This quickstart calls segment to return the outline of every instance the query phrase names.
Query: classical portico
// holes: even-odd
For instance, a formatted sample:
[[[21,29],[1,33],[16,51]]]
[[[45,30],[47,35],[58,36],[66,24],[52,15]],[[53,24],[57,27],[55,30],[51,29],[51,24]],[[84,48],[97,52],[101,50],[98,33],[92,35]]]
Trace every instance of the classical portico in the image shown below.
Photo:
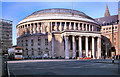
[[[99,36],[91,36],[93,35],[89,36],[81,35],[76,35],[76,36],[72,35],[72,42],[73,46],[72,44],[73,48],[72,50],[73,54],[72,58],[81,57],[85,56],[88,57],[92,57],[94,60],[95,58],[100,59],[101,57],[101,45],[100,47],[101,43],[100,40],[101,42],[101,37]],[[70,58],[69,55],[69,51],[70,53],[69,49],[68,45],[69,47],[68,39],[69,41],[68,37],[69,38],[68,34],[66,37],[65,35],[65,57],[66,59]],[[79,49],[79,56],[76,56],[76,52],[77,52],[76,48],[76,44],[74,43],[76,43],[75,38],[77,36],[79,39],[79,45],[78,43]],[[88,51],[88,42],[89,44],[88,39],[92,38],[92,49],[89,49]],[[85,37],[85,50],[82,49],[82,43],[83,45],[82,41],[82,37]],[[95,41],[94,43],[95,39],[96,37],[97,39],[97,51],[95,51]],[[83,55],[83,51],[85,51],[85,55]],[[89,52],[92,51],[90,56]],[[94,54],[97,53],[96,55]]]

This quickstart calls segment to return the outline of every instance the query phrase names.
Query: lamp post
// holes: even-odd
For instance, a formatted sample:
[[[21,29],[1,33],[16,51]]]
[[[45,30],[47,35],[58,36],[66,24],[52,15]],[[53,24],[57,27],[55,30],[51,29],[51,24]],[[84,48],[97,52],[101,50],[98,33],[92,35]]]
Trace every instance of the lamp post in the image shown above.
[[[112,63],[114,63],[114,55],[115,51],[114,42],[114,24],[113,26],[114,22],[110,22],[112,23],[112,45],[111,49],[112,53]]]

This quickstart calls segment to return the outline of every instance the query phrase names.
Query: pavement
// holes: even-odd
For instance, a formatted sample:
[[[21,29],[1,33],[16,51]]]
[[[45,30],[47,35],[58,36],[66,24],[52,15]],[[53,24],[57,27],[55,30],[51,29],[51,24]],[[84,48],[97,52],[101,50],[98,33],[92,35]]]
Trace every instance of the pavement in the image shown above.
[[[115,60],[115,63],[111,63],[112,61],[110,59],[106,60],[74,60],[76,59],[72,60],[58,59],[50,60],[52,59],[48,60],[47,59],[45,60],[20,60],[12,61],[8,61],[8,65],[10,72],[13,77],[16,76],[14,77],[21,76],[25,76],[30,75],[34,77],[44,75],[114,75],[114,76],[119,74],[118,65],[120,64],[118,60]]]

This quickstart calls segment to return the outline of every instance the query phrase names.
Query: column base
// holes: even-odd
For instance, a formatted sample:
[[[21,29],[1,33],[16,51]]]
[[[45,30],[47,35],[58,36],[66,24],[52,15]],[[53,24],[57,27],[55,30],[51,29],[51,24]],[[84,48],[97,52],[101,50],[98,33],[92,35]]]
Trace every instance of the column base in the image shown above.
[[[76,59],[73,55],[72,59]]]
[[[55,57],[52,57],[52,59],[55,59]]]
[[[65,57],[65,59],[69,59],[69,57]]]

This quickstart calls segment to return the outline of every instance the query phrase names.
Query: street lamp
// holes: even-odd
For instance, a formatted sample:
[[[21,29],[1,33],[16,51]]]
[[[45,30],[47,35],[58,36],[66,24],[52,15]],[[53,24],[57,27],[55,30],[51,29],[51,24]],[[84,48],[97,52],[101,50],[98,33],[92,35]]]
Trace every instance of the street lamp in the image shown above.
[[[112,63],[114,63],[114,62],[115,50],[116,52],[114,45],[114,25],[112,25],[116,22],[111,22],[112,26],[112,45],[111,49],[112,53]],[[117,20],[117,25],[119,21],[120,20]]]

